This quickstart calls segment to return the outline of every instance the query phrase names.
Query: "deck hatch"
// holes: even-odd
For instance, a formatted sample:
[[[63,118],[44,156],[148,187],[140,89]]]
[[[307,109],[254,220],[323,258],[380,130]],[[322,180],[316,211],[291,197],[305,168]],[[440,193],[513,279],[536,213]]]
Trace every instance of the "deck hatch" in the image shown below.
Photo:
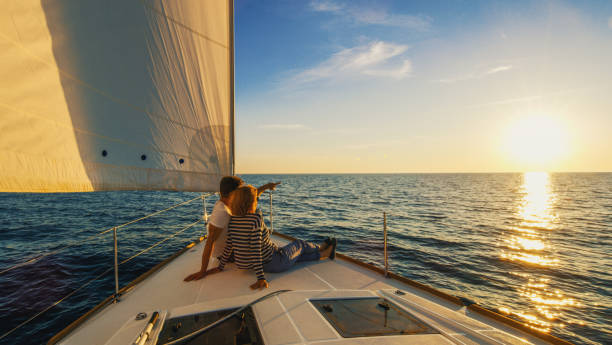
[[[341,336],[347,338],[392,335],[427,334],[437,334],[437,331],[412,315],[386,299],[382,298],[344,298],[342,299],[331,299],[309,300],[315,307],[327,320],[336,330]]]
[[[249,307],[235,316],[207,331],[192,338],[177,344],[186,345],[203,345],[207,344],[214,345],[263,345],[263,341],[251,308]],[[156,344],[164,344],[207,326],[237,310],[239,308],[228,309],[189,315],[172,318],[165,321]]]

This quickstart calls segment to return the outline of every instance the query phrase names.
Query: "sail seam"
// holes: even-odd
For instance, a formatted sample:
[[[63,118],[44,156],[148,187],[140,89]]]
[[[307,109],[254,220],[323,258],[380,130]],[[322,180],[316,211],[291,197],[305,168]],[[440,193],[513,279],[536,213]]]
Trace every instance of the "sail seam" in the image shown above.
[[[175,80],[171,77],[172,80],[178,82],[184,87],[187,92],[191,91],[203,96],[204,101],[199,105],[191,98],[187,100],[187,108],[191,110],[196,114],[206,119],[209,124],[218,123],[214,114],[218,112],[224,113],[222,109],[214,111],[214,101],[208,102],[207,100],[215,98],[219,98],[220,94],[215,96],[215,92],[214,88],[209,89],[206,85],[202,85],[196,82],[193,84],[189,83],[188,71],[190,66],[194,71],[197,76],[205,71],[206,67],[201,65],[202,61],[197,59],[191,63],[185,59],[189,57],[184,54],[178,54],[174,56],[175,62],[178,66],[177,71],[180,75],[180,80]],[[152,10],[152,18],[157,14],[166,19],[161,21],[163,23],[149,23],[154,27],[162,24],[165,30],[159,30],[159,37],[153,34],[153,39],[148,45],[164,46],[168,45],[182,47],[186,45],[196,44],[197,38],[192,35],[188,35],[188,38],[182,39],[178,33],[183,29],[193,32],[191,28],[186,26],[170,17],[165,15],[166,10],[164,4],[160,3],[161,8],[153,8],[147,5],[141,0],[144,6]],[[212,140],[208,144],[213,147],[220,170],[227,171],[227,168],[221,169],[221,162],[225,157],[225,141]],[[161,71],[157,71],[153,75],[161,78],[164,80],[169,77]],[[162,66],[168,58],[166,54],[158,57]],[[211,128],[207,128],[206,130],[212,134]],[[177,102],[176,94],[172,101]],[[209,38],[197,33],[200,37]],[[153,28],[152,32],[158,32]],[[191,90],[196,87],[198,90]],[[190,65],[195,63],[195,67]],[[171,113],[171,111],[166,111],[166,113]]]
[[[198,36],[218,45],[226,49],[230,49],[228,46],[218,41],[203,34],[183,23],[167,15],[160,10],[148,4],[147,4],[145,0],[140,0],[143,6],[151,10],[161,16],[167,19],[177,25],[193,33]]]

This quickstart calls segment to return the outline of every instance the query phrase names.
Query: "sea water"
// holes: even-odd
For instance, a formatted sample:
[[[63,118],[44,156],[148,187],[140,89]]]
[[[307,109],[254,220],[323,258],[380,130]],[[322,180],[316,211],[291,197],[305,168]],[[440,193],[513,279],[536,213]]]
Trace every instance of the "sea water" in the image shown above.
[[[258,186],[271,181],[283,182],[273,194],[273,224],[276,231],[317,242],[330,235],[338,239],[338,251],[375,265],[383,266],[383,213],[387,217],[389,263],[391,271],[457,296],[465,297],[538,329],[578,344],[612,343],[612,293],[612,173],[518,173],[511,174],[267,175],[241,175],[246,182]],[[0,337],[39,313],[37,317],[1,340],[1,344],[41,344],[114,292],[114,279],[112,270],[96,280],[90,281],[113,266],[113,231],[100,236],[95,234],[200,195],[196,193],[150,192],[100,192],[67,194],[0,194],[0,271],[10,270],[0,274]],[[119,261],[125,260],[179,231],[184,231],[120,266],[119,275],[121,287],[204,233],[204,225],[187,226],[203,217],[202,201],[196,201],[118,229]],[[267,193],[260,197],[260,207],[269,224],[269,198]],[[207,212],[211,212],[216,196],[206,199]],[[69,297],[54,307],[47,308],[71,293]],[[30,259],[30,263],[14,267]]]

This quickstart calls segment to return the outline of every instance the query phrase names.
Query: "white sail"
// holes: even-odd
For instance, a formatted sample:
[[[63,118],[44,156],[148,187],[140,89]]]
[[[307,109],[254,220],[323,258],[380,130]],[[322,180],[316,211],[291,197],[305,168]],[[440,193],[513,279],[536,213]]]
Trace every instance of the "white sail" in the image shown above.
[[[103,190],[148,190],[215,191],[222,176],[233,173],[233,13],[231,0],[78,0],[6,0],[0,13],[0,192],[73,192]]]

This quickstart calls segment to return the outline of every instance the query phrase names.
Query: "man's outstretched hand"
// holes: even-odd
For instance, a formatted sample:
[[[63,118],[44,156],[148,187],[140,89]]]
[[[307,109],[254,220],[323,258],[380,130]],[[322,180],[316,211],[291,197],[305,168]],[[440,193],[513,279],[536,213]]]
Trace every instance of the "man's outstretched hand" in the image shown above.
[[[267,187],[265,188],[271,190],[275,190],[276,187],[280,184],[281,184],[280,180],[279,182],[271,182],[263,186]]]
[[[205,271],[201,271],[191,274],[184,279],[186,282],[199,280],[211,274],[217,273],[221,271],[218,267]]]
[[[250,288],[254,290],[257,289],[261,289],[268,288],[269,286],[268,282],[264,279],[259,279],[261,280],[256,280],[258,281],[251,285],[250,284]]]
[[[264,185],[258,188],[258,193],[260,194],[264,192],[266,190],[275,190],[275,188],[282,182],[278,181],[280,182],[271,182]]]

